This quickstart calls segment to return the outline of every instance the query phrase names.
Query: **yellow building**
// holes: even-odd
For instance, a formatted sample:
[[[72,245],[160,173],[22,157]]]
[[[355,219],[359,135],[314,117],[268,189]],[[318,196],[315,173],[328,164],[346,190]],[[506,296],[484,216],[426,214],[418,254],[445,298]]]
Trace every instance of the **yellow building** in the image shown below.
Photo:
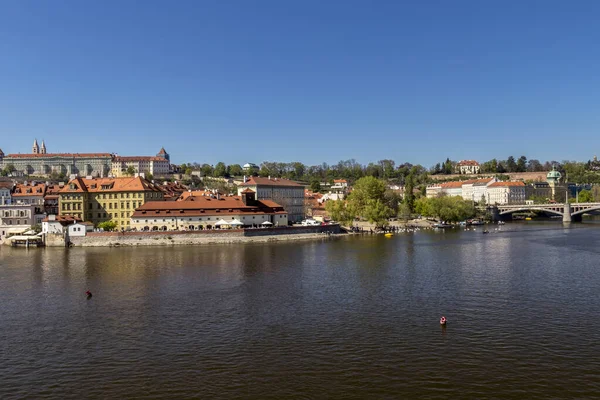
[[[164,201],[163,192],[149,180],[139,177],[105,178],[97,178],[91,179],[77,177],[68,182],[59,192],[59,215],[64,216],[69,215],[96,224],[106,221],[112,221],[116,223],[118,229],[127,229],[130,225],[130,217],[136,209],[148,201]]]

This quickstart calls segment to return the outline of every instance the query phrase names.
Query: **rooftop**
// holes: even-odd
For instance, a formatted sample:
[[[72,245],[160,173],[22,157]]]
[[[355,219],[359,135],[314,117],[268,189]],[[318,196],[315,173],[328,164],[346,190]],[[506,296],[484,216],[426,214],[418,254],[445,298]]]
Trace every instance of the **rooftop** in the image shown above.
[[[60,191],[60,193],[72,193],[95,192],[107,192],[146,191],[161,192],[161,190],[153,183],[139,176],[137,177],[103,178],[91,178],[93,179],[77,177],[68,182]]]
[[[295,182],[287,179],[266,177],[257,177],[251,176],[246,182],[239,185],[240,186],[253,186],[257,185],[270,186],[286,186],[302,188],[305,186]]]

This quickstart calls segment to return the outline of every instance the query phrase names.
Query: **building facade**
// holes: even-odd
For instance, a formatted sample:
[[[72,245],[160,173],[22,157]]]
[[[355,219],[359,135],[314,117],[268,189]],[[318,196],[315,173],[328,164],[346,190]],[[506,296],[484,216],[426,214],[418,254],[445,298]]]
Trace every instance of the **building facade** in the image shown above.
[[[303,220],[305,216],[304,209],[304,186],[290,180],[277,178],[256,177],[252,176],[243,183],[238,186],[238,196],[246,189],[250,189],[256,193],[257,200],[270,200],[282,206],[288,214],[288,218],[290,222],[299,222]]]
[[[128,170],[131,170],[135,173],[149,173],[155,176],[162,176],[170,173],[170,157],[163,147],[156,156],[114,156],[111,167],[111,174],[115,177],[128,176]]]
[[[159,202],[149,202],[136,209],[131,218],[131,227],[141,231],[197,230],[212,229],[218,227],[253,227],[267,226],[286,226],[288,222],[288,214],[282,206],[269,200],[256,200],[256,195],[252,190],[246,189],[238,196],[206,196],[190,197],[182,201],[171,202],[167,201]]]
[[[478,174],[480,171],[480,166],[478,162],[473,160],[460,160],[456,165],[456,170],[455,172],[459,174]]]
[[[107,176],[111,169],[112,163],[112,155],[107,153],[47,153],[45,144],[43,142],[41,147],[37,145],[35,140],[31,154],[16,154],[0,155],[0,169],[10,165],[14,167],[18,175],[48,176],[54,174],[88,176],[97,176],[102,177]]]
[[[13,183],[10,181],[0,181],[0,205],[10,205],[12,200],[11,192],[13,188]]]
[[[525,204],[526,196],[526,191],[525,184],[520,181],[510,181],[506,182],[494,182],[487,187],[488,199],[488,204],[498,205],[517,204]]]
[[[163,192],[151,182],[141,177],[109,178],[101,178],[91,179],[78,177],[68,182],[59,192],[59,215],[76,217],[82,220],[91,222],[95,225],[105,221],[112,221],[116,223],[117,229],[126,229],[130,227],[130,218],[134,211],[148,201],[164,201]]]

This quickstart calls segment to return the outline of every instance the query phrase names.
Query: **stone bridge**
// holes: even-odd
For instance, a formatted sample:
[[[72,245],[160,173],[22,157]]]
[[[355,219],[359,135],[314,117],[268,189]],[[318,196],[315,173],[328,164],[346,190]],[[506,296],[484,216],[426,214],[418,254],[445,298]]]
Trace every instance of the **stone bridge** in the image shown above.
[[[582,215],[586,213],[596,212],[600,212],[600,203],[571,203],[561,204],[556,203],[552,204],[534,204],[528,205],[524,204],[514,205],[498,205],[489,207],[490,208],[495,219],[501,219],[501,215],[508,215],[516,212],[527,211],[541,211],[556,215],[562,216],[563,222],[581,221]]]

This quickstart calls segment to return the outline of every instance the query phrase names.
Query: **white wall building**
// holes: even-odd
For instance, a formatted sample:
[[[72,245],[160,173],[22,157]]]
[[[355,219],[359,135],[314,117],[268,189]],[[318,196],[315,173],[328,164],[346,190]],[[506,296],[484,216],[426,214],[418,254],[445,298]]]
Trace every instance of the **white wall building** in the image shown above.
[[[480,170],[480,166],[478,162],[473,160],[460,160],[456,165],[456,173],[463,174],[478,174]]]
[[[495,204],[499,205],[512,204],[524,204],[526,199],[525,188],[525,183],[518,181],[520,182],[494,182],[487,187],[488,197],[489,199],[488,204]]]

